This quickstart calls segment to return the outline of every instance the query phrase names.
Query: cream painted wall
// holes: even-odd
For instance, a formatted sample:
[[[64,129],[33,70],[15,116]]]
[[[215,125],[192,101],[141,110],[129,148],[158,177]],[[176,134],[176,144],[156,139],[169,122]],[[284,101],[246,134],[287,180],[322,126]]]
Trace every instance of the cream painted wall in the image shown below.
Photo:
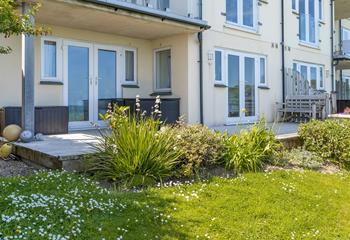
[[[227,110],[228,106],[227,99],[228,97],[227,88],[220,88],[214,87],[214,62],[208,60],[208,55],[213,52],[215,48],[220,48],[266,56],[267,58],[267,79],[269,89],[258,89],[258,111],[260,117],[265,116],[270,121],[274,120],[276,106],[276,102],[281,102],[282,98],[282,82],[281,31],[281,1],[259,1],[257,8],[258,12],[258,20],[259,24],[257,32],[252,32],[227,24],[225,15],[226,9],[226,0],[220,0],[214,1],[208,0],[203,0],[203,16],[212,28],[204,33],[204,77],[204,120],[207,125],[222,125],[227,123]],[[318,49],[300,45],[298,36],[299,28],[298,15],[292,12],[291,5],[291,1],[285,1],[285,23],[286,67],[292,67],[293,61],[303,61],[325,66],[326,74],[326,89],[330,92],[332,83],[330,75],[331,63],[330,20],[330,13],[329,0],[324,0],[324,23],[320,23],[320,43]]]
[[[189,86],[193,85],[187,81],[192,78],[196,82],[198,74],[196,69],[198,64],[198,52],[197,41],[193,39],[195,35],[189,34],[178,35],[162,39],[152,40],[147,40],[123,37],[111,34],[107,34],[88,31],[57,26],[49,26],[52,31],[52,35],[48,37],[59,38],[81,42],[124,47],[137,49],[137,77],[139,88],[123,88],[121,97],[128,98],[134,98],[137,94],[144,98],[151,98],[150,94],[154,93],[153,66],[154,49],[171,48],[172,56],[172,95],[162,97],[165,98],[180,98],[180,111],[190,122],[194,122],[198,121],[198,113],[194,111],[189,114]],[[20,38],[10,39],[5,41],[1,39],[0,43],[4,45],[8,44],[12,46],[14,50],[12,55],[6,56],[0,56],[0,62],[1,66],[0,73],[0,106],[21,105],[21,81],[20,77],[21,69],[21,54],[20,50],[21,42]],[[37,37],[35,41],[35,102],[36,106],[59,106],[64,105],[64,85],[45,85],[41,83],[41,38]],[[195,99],[191,99],[191,108],[196,105]],[[195,93],[191,93],[191,98],[196,98]],[[59,81],[64,82],[62,77]],[[11,85],[8,79],[11,79]],[[8,85],[8,87],[3,86]]]
[[[5,39],[4,37],[0,35],[0,46],[10,46],[12,49],[12,53],[5,55],[0,55],[0,108],[3,106],[20,106],[22,97],[21,96],[22,79],[21,66],[21,37],[13,37]]]

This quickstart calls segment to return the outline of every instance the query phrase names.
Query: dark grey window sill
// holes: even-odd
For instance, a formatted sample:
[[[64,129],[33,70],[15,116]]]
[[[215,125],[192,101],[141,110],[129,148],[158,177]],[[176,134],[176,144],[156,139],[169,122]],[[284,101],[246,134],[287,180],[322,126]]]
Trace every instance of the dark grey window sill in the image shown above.
[[[259,89],[267,90],[271,89],[269,87],[265,86],[258,86]]]
[[[227,88],[227,85],[218,83],[216,83],[215,82],[214,87],[221,88]]]
[[[40,81],[40,85],[63,85],[63,82],[57,81]]]
[[[124,88],[140,88],[139,85],[135,84],[122,84],[121,86]]]
[[[154,92],[149,95],[151,96],[168,96],[172,95],[172,92],[170,91],[168,92]]]

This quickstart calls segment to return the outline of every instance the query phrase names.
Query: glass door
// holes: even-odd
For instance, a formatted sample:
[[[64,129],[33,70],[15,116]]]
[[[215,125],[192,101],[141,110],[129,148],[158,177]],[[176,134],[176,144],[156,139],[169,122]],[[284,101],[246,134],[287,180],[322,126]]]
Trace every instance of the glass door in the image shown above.
[[[249,54],[235,53],[232,52],[227,54],[227,69],[228,91],[228,122],[229,124],[254,122],[258,120],[257,107],[257,90],[258,70],[257,72],[259,61],[258,63],[259,58],[255,56],[247,55]]]
[[[70,129],[79,129],[88,127],[92,124],[89,123],[94,119],[92,114],[93,110],[92,101],[93,97],[92,84],[93,69],[92,68],[92,46],[89,44],[75,43],[71,42],[66,44],[66,73],[67,79],[66,83],[67,87],[69,119],[69,125]]]
[[[109,47],[95,46],[95,73],[94,92],[95,98],[94,113],[94,121],[101,121],[100,114],[104,115],[107,112],[109,103],[115,102],[117,98],[118,87],[117,74],[117,49]]]

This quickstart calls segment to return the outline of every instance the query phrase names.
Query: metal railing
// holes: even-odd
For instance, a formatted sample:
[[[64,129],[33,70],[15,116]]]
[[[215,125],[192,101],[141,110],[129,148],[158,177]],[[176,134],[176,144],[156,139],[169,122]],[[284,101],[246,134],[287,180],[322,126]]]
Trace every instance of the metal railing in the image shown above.
[[[335,53],[335,57],[346,57],[344,56],[350,57],[350,40],[345,40],[341,41],[341,42],[336,49]]]
[[[180,16],[189,18],[194,19],[201,19],[201,10],[200,12],[201,5],[201,0],[113,0],[116,2],[121,2],[130,3],[132,7],[133,3],[136,7],[143,7],[148,8],[159,11],[163,11],[168,13],[175,14]]]

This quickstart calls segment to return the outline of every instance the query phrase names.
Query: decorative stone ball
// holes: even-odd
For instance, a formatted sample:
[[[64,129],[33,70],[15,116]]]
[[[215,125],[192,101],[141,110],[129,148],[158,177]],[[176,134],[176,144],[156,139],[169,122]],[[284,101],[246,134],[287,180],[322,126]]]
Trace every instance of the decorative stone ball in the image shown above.
[[[39,133],[38,132],[35,136],[35,140],[38,141],[44,141],[44,137],[43,134]]]
[[[7,143],[5,144],[3,144],[0,148],[0,158],[5,159],[6,159],[11,155],[12,151],[12,145]]]
[[[15,141],[17,141],[19,139],[22,129],[17,125],[11,124],[13,125],[8,125],[3,131],[3,136],[6,140],[10,142]]]
[[[28,130],[24,130],[20,135],[20,138],[22,142],[27,143],[31,142],[33,139],[33,134],[32,132]]]

